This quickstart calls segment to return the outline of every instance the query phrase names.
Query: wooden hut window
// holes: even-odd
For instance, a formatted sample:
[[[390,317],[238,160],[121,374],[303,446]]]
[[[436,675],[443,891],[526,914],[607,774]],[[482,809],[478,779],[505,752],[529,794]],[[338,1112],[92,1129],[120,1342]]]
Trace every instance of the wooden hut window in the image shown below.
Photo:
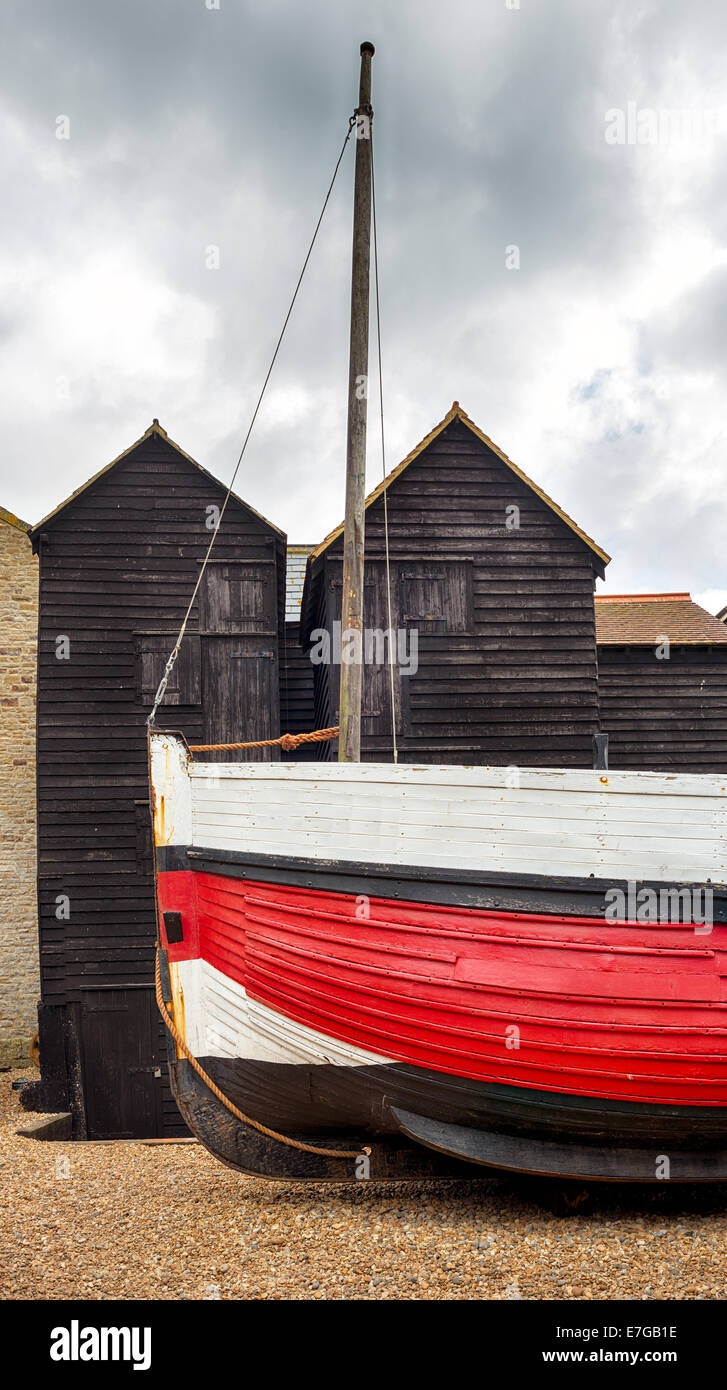
[[[260,561],[245,563],[225,561],[211,561],[205,570],[199,596],[199,610],[200,632],[204,635],[250,634],[273,635],[277,632],[276,602],[276,572],[274,562]]]
[[[402,622],[408,627],[415,628],[422,634],[470,633],[472,629],[472,567],[470,562],[439,562],[430,564],[404,564],[400,567],[399,578],[401,612]]]
[[[186,634],[182,643],[178,658],[171,672],[164,702],[170,705],[193,706],[201,704],[201,675],[200,640],[198,636]],[[137,640],[140,673],[139,682],[142,704],[147,705],[152,703],[176,638],[176,632],[138,634]]]

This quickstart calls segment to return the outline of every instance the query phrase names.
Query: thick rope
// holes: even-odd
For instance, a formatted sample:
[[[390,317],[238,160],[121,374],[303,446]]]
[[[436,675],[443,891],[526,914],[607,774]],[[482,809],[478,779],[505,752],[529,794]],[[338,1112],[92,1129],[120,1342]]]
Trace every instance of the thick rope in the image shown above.
[[[242,445],[235,468],[190,600],[176,641],[168,659],[154,699],[153,706],[147,721],[148,727],[153,728],[156,713],[163,700],[170,675],[178,656],[195,600],[232,493],[233,488],[271,375],[302,283],[348,142],[357,116],[355,111],[349,119],[348,128],[300,274],[279,336]]]
[[[279,746],[286,751],[292,750],[303,744],[331,740],[339,736],[341,726],[334,726],[328,728],[295,735],[288,733],[274,739],[242,742],[199,745],[189,745],[189,752],[220,751]]]
[[[382,474],[385,485],[386,482],[386,461],[384,421],[381,326],[375,186],[373,136],[373,118],[370,127],[370,150],[372,193],[373,237],[378,358],[378,371],[382,464]],[[385,542],[385,563],[387,598],[387,612],[389,637],[389,659],[393,760],[395,764],[399,762],[397,749],[393,636],[388,511],[388,490],[384,484],[383,495],[384,528]]]
[[[166,1007],[162,990],[160,959],[157,951],[155,969],[155,981],[156,1001],[161,1015],[177,1047],[203,1082],[230,1113],[242,1123],[255,1129],[268,1137],[289,1147],[315,1155],[333,1158],[358,1158],[362,1155],[369,1155],[371,1151],[369,1146],[356,1150],[329,1149],[308,1144],[283,1135],[244,1114],[228,1099],[204,1070],[189,1050],[184,1040],[178,1031]]]

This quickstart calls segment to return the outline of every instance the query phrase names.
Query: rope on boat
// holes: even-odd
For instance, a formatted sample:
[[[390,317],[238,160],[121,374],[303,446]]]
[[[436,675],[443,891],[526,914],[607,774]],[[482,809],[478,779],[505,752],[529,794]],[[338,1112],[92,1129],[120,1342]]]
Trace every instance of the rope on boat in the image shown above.
[[[155,983],[156,1001],[161,1015],[177,1047],[203,1082],[230,1113],[242,1123],[255,1129],[268,1137],[289,1147],[318,1156],[333,1158],[349,1158],[356,1159],[371,1152],[370,1147],[365,1146],[357,1150],[330,1149],[309,1144],[284,1135],[247,1116],[228,1099],[191,1053],[175,1025],[163,999],[159,950],[157,949],[155,967]]]
[[[275,739],[242,742],[196,745],[189,745],[189,752],[198,752],[234,750],[264,747],[280,746],[285,751],[293,750],[302,744],[331,740],[338,737],[340,732],[340,726],[334,726],[329,728],[296,734],[287,733]]]

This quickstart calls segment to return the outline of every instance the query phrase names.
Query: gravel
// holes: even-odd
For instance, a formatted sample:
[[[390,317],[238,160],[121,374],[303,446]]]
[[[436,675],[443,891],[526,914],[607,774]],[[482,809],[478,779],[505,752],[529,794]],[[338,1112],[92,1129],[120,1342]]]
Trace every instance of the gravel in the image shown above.
[[[405,1299],[724,1299],[727,1295],[727,1186],[681,1189],[571,1189],[502,1177],[466,1181],[356,1185],[277,1184],[243,1176],[220,1165],[198,1144],[145,1145],[138,1142],[87,1144],[43,1142],[17,1136],[16,1129],[28,1120],[10,1080],[38,1073],[18,1071],[0,1074],[0,1296],[9,1299]]]

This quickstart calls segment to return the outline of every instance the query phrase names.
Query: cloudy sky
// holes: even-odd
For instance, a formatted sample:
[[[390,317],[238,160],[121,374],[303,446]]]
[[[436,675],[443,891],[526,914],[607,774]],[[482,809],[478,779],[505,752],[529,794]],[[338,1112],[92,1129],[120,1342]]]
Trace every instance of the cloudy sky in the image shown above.
[[[690,590],[712,609],[727,601],[726,387],[727,383],[727,8],[721,0],[451,0],[5,0],[0,9],[0,167],[5,196],[0,232],[1,504],[33,523],[141,434],[156,415],[174,440],[226,482],[229,478],[355,101],[361,39],[375,42],[374,93],[388,462],[392,467],[458,399],[480,426],[613,556],[605,591]],[[353,150],[348,153],[236,490],[298,542],[319,540],[342,517]],[[370,485],[382,476],[377,428],[370,429]]]

